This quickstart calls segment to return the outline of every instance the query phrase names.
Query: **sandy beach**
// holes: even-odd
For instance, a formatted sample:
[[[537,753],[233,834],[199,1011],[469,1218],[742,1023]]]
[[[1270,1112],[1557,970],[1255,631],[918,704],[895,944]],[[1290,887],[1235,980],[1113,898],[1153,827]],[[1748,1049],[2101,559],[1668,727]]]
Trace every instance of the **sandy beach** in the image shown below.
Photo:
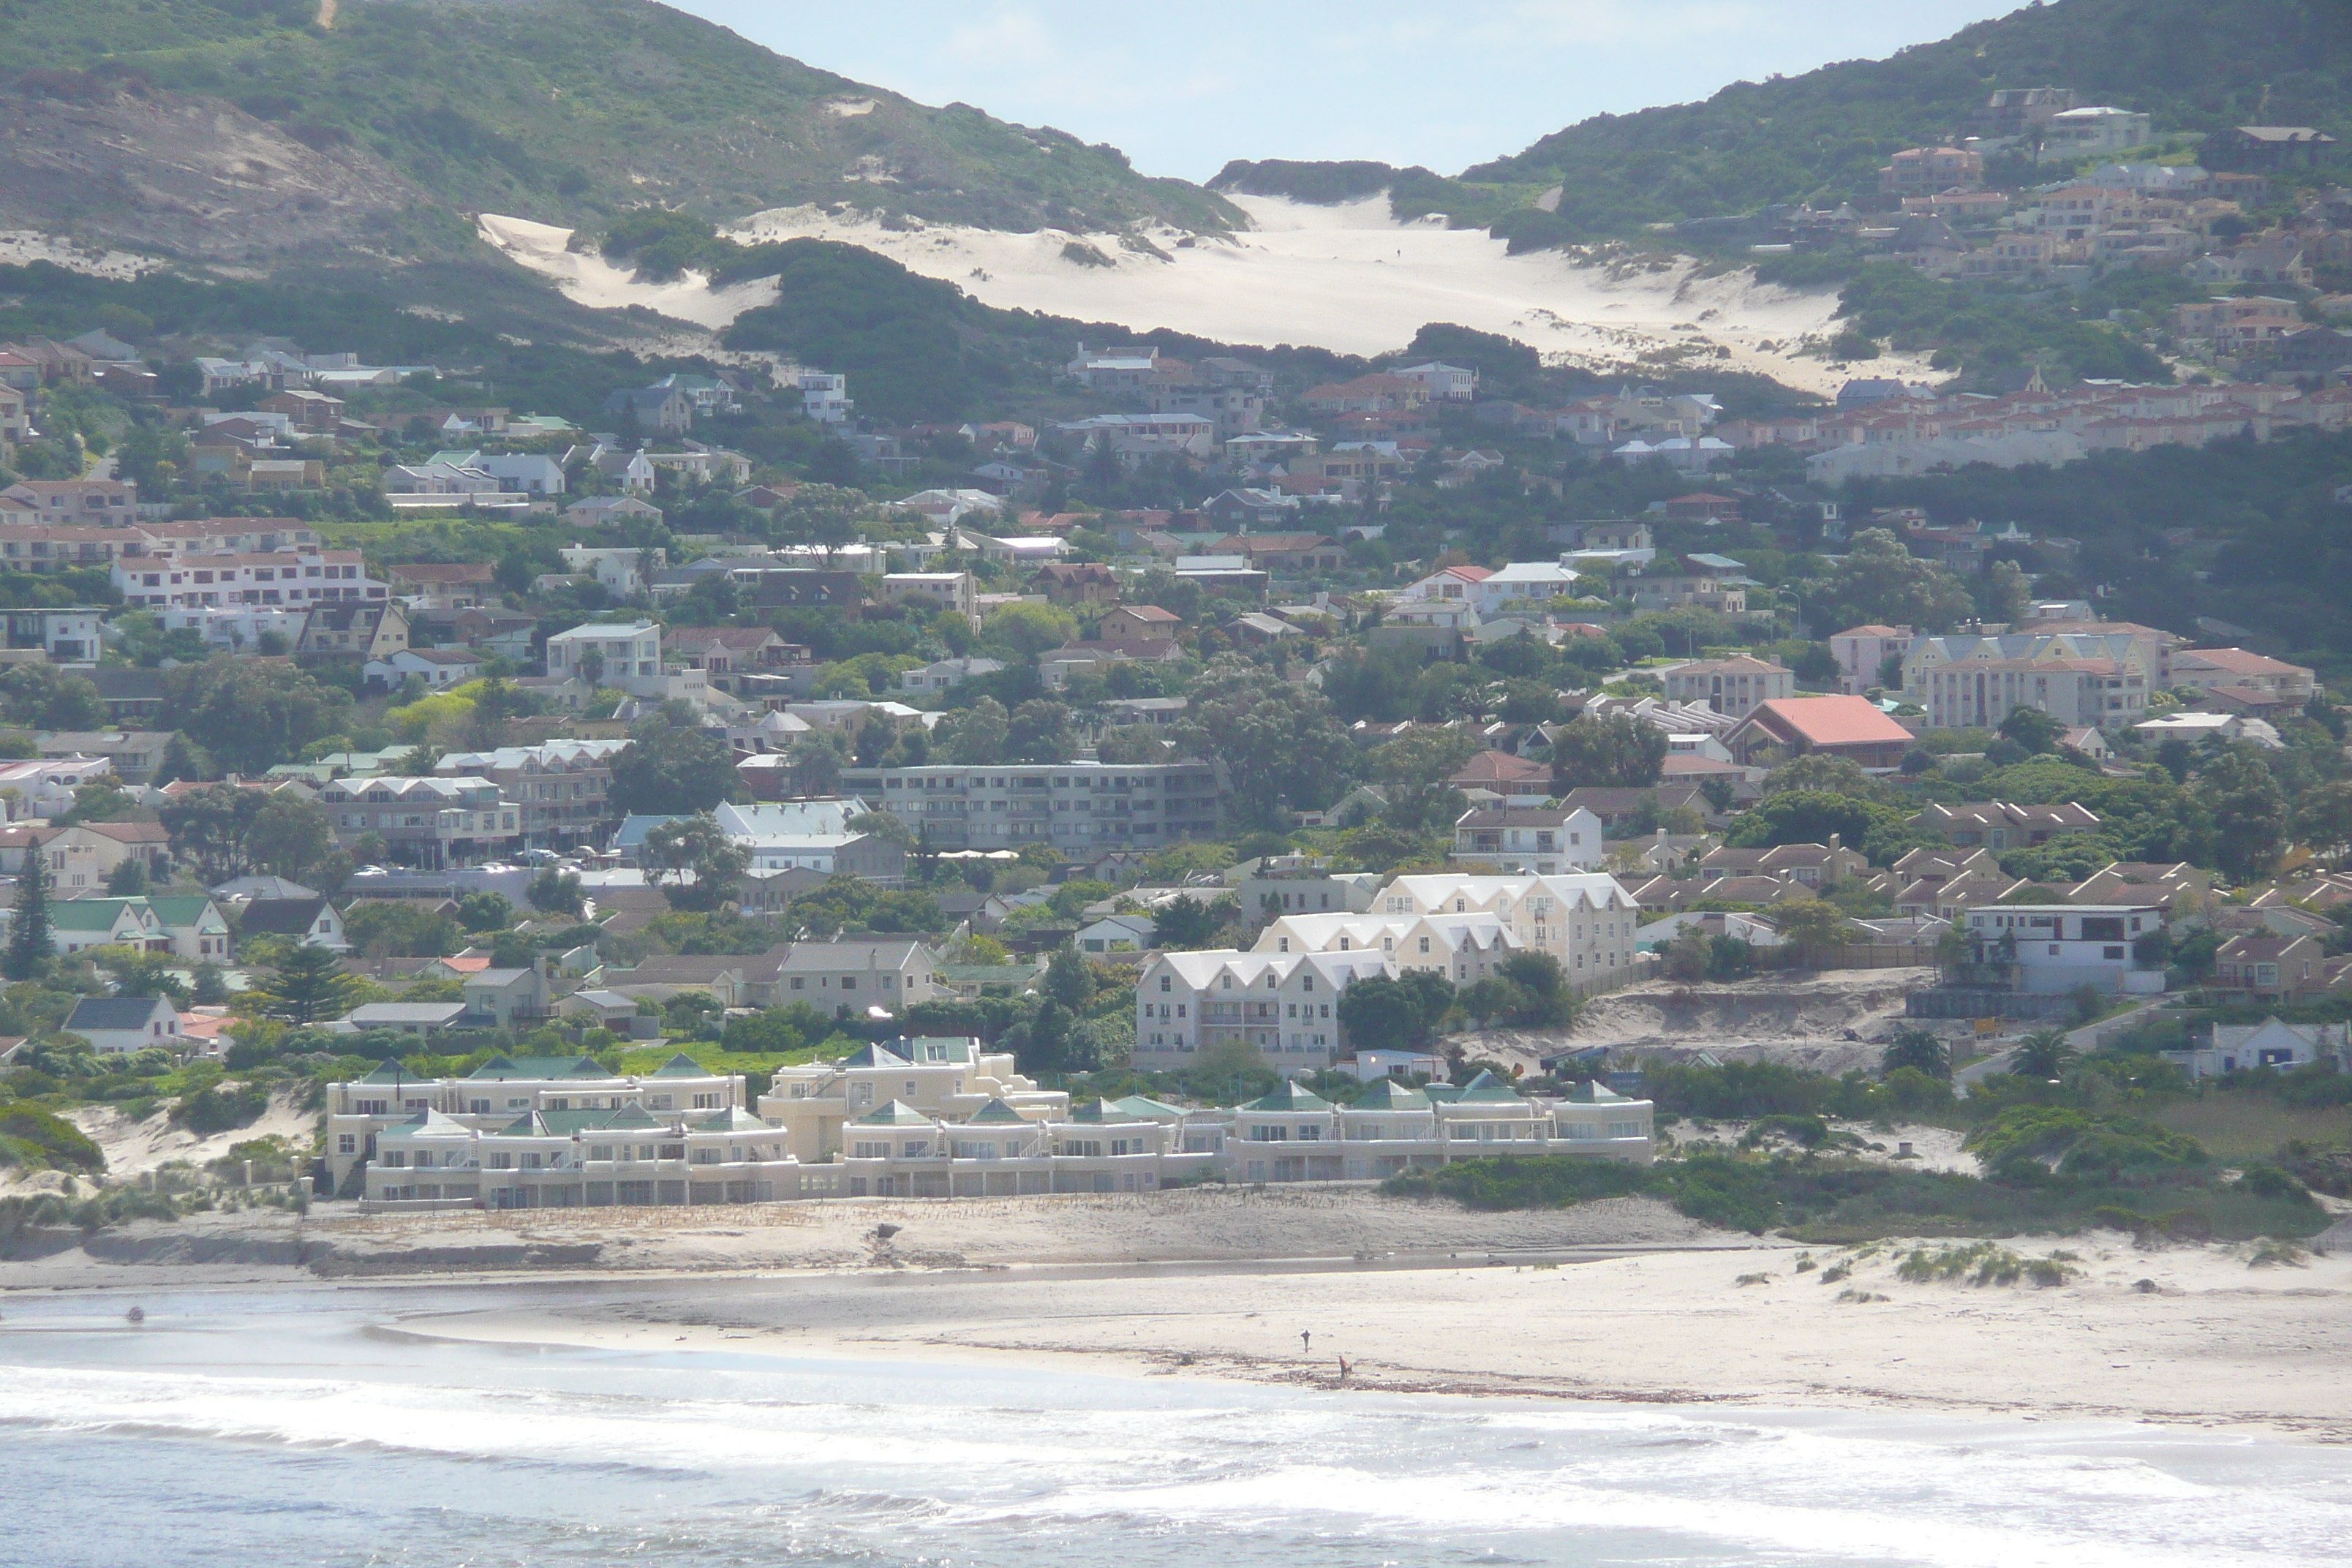
[[[320,1273],[414,1300],[397,1331],[484,1342],[853,1358],[947,1357],[1369,1390],[1948,1413],[2032,1419],[2122,1419],[2352,1442],[2352,1258],[2320,1252],[2255,1268],[2250,1246],[2141,1248],[2118,1233],[2001,1244],[2028,1260],[2072,1254],[2076,1278],[2051,1287],[1905,1281],[1895,1271],[1913,1243],[1822,1249],[1706,1229],[1646,1199],[1559,1211],[1487,1215],[1344,1190],[944,1203],[843,1202],[740,1210],[313,1220],[244,1215],[126,1234],[100,1257],[79,1247],[0,1266],[7,1293],[279,1285],[325,1291]],[[547,1286],[543,1306],[469,1310],[469,1287],[529,1279]]]

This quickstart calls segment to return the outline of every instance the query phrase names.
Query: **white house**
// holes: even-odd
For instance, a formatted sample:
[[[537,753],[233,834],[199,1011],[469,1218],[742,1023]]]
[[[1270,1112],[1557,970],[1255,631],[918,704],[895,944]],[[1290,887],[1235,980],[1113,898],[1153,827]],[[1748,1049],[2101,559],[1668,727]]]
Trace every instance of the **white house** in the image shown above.
[[[1387,916],[1494,913],[1524,945],[1551,953],[1575,985],[1604,981],[1633,962],[1638,901],[1614,877],[1596,872],[1488,876],[1449,872],[1399,877],[1383,890],[1377,910]]]
[[[661,664],[661,627],[649,620],[628,623],[599,623],[579,626],[550,637],[546,643],[546,672],[551,679],[581,679],[592,687],[609,687],[642,696],[667,696]]]
[[[562,466],[550,457],[534,454],[507,454],[480,458],[478,468],[498,480],[502,490],[547,497],[564,495],[567,478]]]
[[[428,687],[436,689],[465,685],[480,677],[484,657],[467,648],[412,648],[396,650],[383,658],[368,660],[363,667],[364,679],[372,685],[393,689],[400,688],[410,675],[417,676]]]
[[[1466,812],[1455,822],[1455,842],[1450,858],[1490,864],[1507,871],[1549,876],[1564,870],[1591,869],[1606,859],[1602,824],[1597,815],[1580,805],[1479,807]]]
[[[1556,597],[1574,595],[1580,574],[1556,562],[1512,563],[1490,574],[1470,586],[1467,598],[1482,616],[1494,616],[1508,603],[1522,601],[1541,603]]]
[[[649,574],[664,563],[664,552],[657,549],[583,547],[576,545],[559,551],[568,572],[590,575],[617,600],[634,600],[648,592]]]
[[[1475,400],[1479,382],[1479,373],[1475,369],[1457,367],[1439,362],[1430,362],[1396,370],[1391,373],[1402,378],[1417,382],[1427,387],[1431,400],[1466,403]]]
[[[101,1055],[129,1054],[154,1046],[177,1052],[191,1043],[181,1035],[181,1016],[167,998],[115,997],[80,997],[62,1026],[62,1031],[82,1037]]]
[[[1124,951],[1145,951],[1152,946],[1156,933],[1156,921],[1150,915],[1139,913],[1116,913],[1105,916],[1080,929],[1074,939],[1080,952],[1094,953]]]
[[[2332,1060],[2339,1072],[2348,1066],[2347,1025],[2341,1024],[2290,1025],[2273,1016],[2258,1026],[2214,1025],[2210,1045],[2162,1053],[2197,1079],[2231,1072],[2291,1068]]]
[[[984,658],[969,657],[943,659],[920,668],[901,672],[898,682],[899,689],[909,692],[932,692],[949,690],[975,677],[999,673],[1004,667],[1001,661]]]
[[[1286,954],[1223,950],[1163,953],[1145,966],[1136,984],[1138,1030],[1132,1059],[1141,1068],[1172,1071],[1200,1049],[1231,1041],[1251,1046],[1273,1068],[1288,1076],[1328,1068],[1344,1054],[1335,1010],[1339,993],[1356,978],[1374,974],[1396,977],[1397,963],[1375,952]]]
[[[2101,992],[2143,994],[2162,994],[2166,982],[2162,960],[2139,956],[2137,944],[2165,931],[2165,913],[2156,905],[1998,905],[1967,910],[1966,930],[1982,963],[2014,966],[2016,990],[2035,994],[2067,993],[2087,984]]]

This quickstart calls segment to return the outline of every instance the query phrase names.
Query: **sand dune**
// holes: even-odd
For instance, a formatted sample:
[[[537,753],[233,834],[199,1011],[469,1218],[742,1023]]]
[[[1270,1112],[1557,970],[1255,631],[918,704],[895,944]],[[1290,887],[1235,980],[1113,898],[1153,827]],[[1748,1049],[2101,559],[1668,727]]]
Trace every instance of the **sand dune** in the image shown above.
[[[861,245],[928,276],[952,281],[988,304],[1120,323],[1136,331],[1166,328],[1244,345],[1303,344],[1366,355],[1403,347],[1423,323],[1444,321],[1518,338],[1558,363],[1612,368],[1647,358],[1663,374],[1678,363],[1759,372],[1807,390],[1834,392],[1849,371],[1795,353],[1802,341],[1829,333],[1836,296],[1759,284],[1748,271],[1704,278],[1688,259],[1651,270],[1578,265],[1559,252],[1514,257],[1486,233],[1391,219],[1384,197],[1320,208],[1272,198],[1235,197],[1257,226],[1226,240],[1160,230],[1131,244],[1114,235],[1024,234],[922,226],[893,230],[856,214],[835,217],[814,208],[776,209],[752,216],[730,231],[743,242],[810,237]],[[635,303],[711,327],[774,297],[770,284],[744,285],[713,293],[697,278],[646,286],[601,258],[565,250],[566,230],[484,214],[482,234],[519,262],[551,278],[576,301],[606,309]],[[1874,363],[1874,374],[1915,374],[1920,365],[1895,357]],[[1091,252],[1084,263],[1064,254],[1074,244]]]

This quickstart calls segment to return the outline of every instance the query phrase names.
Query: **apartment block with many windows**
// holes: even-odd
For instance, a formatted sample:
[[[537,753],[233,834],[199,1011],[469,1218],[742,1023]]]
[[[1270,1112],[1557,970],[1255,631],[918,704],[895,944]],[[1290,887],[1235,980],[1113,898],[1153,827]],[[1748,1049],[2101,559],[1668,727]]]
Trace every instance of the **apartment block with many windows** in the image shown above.
[[[1075,857],[1129,847],[1145,848],[1216,834],[1223,816],[1216,771],[1207,763],[1123,764],[1082,762],[1053,764],[934,765],[899,768],[854,767],[842,771],[841,790],[875,802],[941,849],[1015,848],[1025,843],[1045,843]]]

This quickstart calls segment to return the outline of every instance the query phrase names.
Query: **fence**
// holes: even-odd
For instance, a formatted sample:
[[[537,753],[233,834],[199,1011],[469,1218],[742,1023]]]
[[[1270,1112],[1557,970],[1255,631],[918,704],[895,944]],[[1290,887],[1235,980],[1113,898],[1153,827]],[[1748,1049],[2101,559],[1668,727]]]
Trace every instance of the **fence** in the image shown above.
[[[1583,997],[1590,999],[1657,977],[1664,973],[1663,966],[1649,955],[1637,955],[1633,962],[1614,971],[1605,971],[1589,981],[1579,979],[1571,983],[1571,988]]]
[[[1841,946],[1824,950],[1816,967],[1826,969],[1851,969],[1933,967],[1937,962],[1935,947],[1903,944],[1856,944]]]

